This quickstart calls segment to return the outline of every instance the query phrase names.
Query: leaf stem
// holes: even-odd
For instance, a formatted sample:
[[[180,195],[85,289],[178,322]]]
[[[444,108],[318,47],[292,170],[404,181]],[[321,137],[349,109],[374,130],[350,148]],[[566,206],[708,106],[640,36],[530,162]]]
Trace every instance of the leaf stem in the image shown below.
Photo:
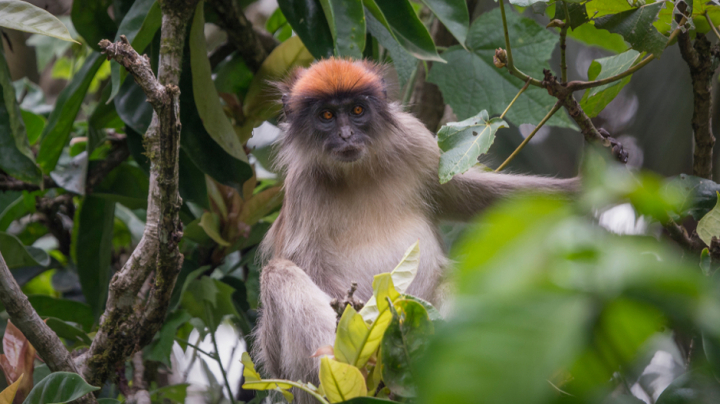
[[[713,23],[707,12],[707,10],[704,14],[705,17],[708,23],[717,37],[720,39],[720,33],[717,28]]]
[[[193,344],[186,340],[179,338],[175,338],[175,341],[181,342],[197,351],[213,359],[216,359],[216,355],[214,355],[203,350],[196,345]]]
[[[287,384],[302,390],[310,394],[323,404],[331,404],[321,396],[321,395],[309,388],[303,384],[286,380],[278,379],[263,379],[258,381],[247,381],[243,384],[243,388],[248,385],[257,384],[278,383]]]
[[[505,168],[509,163],[525,146],[534,136],[543,125],[560,109],[563,104],[562,100],[558,100],[550,111],[516,149],[494,172],[498,172]]]
[[[227,388],[230,400],[232,404],[236,404],[236,402],[231,389],[228,381],[226,372],[222,363],[215,335],[217,330],[217,325],[211,324],[211,330],[213,329],[215,330],[210,332],[213,345],[215,353],[216,354],[214,358],[217,362],[219,366],[224,380],[225,386]],[[206,317],[212,320],[214,318],[211,315],[209,305],[205,302],[204,306],[206,314]],[[214,324],[214,321],[210,322]]]
[[[513,75],[519,78],[524,81],[529,81],[533,85],[539,87],[543,87],[540,81],[531,77],[526,74],[522,72],[514,66],[508,30],[505,11],[504,4],[504,0],[499,0],[500,7],[503,26],[503,31],[505,39],[506,51],[507,57],[507,61],[506,65],[509,72]]]
[[[567,85],[568,90],[575,91],[596,87],[614,82],[632,74],[646,65],[650,62],[655,59],[655,55],[653,54],[642,60],[642,61],[623,72],[613,76],[604,79],[586,82],[574,81]],[[671,43],[680,32],[682,27],[687,20],[687,17],[683,17],[678,26],[671,34],[667,42],[666,47]]]
[[[516,95],[512,101],[511,101],[502,114],[501,113],[500,119],[503,119],[506,114],[515,102],[519,97],[528,87],[530,83],[530,78],[528,78],[525,84]]]

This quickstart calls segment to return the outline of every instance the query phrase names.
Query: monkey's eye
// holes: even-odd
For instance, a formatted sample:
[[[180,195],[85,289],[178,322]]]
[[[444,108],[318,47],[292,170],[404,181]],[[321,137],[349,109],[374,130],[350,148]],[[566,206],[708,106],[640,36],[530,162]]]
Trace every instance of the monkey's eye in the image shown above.
[[[326,110],[322,112],[321,111],[321,115],[322,119],[327,120],[328,120],[332,119],[334,115],[333,114],[331,111]]]
[[[357,105],[353,108],[352,113],[355,115],[359,115],[363,113],[364,112],[364,108],[361,106]]]

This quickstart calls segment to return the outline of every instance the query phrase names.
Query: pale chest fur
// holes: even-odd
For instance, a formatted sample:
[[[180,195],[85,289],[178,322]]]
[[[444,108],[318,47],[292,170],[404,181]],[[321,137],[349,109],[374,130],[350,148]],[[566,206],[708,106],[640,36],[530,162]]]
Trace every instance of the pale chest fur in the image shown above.
[[[333,297],[343,297],[353,281],[358,283],[357,297],[364,300],[371,296],[373,275],[389,272],[398,264],[408,247],[419,240],[421,252],[420,274],[408,292],[429,300],[435,300],[433,295],[446,262],[441,240],[438,236],[436,226],[430,218],[430,207],[423,202],[419,184],[391,182],[386,183],[354,184],[351,191],[331,192],[321,187],[315,188],[312,198],[295,200],[284,207],[283,222],[278,230],[283,234],[272,234],[277,242],[275,251],[294,262],[306,272],[320,288]]]

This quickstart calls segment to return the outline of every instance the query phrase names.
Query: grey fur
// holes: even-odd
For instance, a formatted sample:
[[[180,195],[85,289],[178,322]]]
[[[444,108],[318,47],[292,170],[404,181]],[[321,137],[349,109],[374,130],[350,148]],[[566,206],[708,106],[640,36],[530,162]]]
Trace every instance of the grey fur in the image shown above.
[[[297,131],[309,130],[307,123],[288,122],[282,126],[286,133],[280,143],[278,153],[279,166],[286,173],[285,198],[281,213],[263,241],[261,248],[267,264],[262,270],[261,281],[262,312],[258,327],[255,357],[270,376],[317,383],[319,359],[310,357],[321,346],[333,344],[335,336],[335,314],[329,305],[330,298],[343,298],[353,281],[358,282],[357,299],[367,299],[372,295],[371,284],[374,275],[392,270],[408,247],[419,239],[421,252],[419,273],[407,292],[437,304],[441,303],[440,288],[448,263],[437,225],[443,219],[466,220],[499,198],[521,189],[529,189],[543,192],[574,191],[577,187],[577,179],[557,179],[470,171],[441,186],[438,180],[439,151],[435,137],[413,116],[402,111],[397,104],[385,104],[394,122],[374,122],[380,129],[371,134],[367,152],[359,161],[338,163],[314,143],[312,134]],[[311,403],[311,397],[302,394],[297,397],[299,403]]]

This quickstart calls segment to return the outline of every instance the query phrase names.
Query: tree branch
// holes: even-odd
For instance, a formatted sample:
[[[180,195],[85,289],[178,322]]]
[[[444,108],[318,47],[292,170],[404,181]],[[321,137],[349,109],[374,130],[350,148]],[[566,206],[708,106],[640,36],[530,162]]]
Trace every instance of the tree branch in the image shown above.
[[[13,277],[1,253],[0,256],[0,301],[5,307],[13,324],[18,328],[33,346],[51,371],[55,372],[60,371],[78,373],[78,370],[70,354],[60,339],[44,322],[33,308]],[[93,395],[89,394],[79,401],[86,403],[96,402]]]
[[[242,11],[237,10],[232,0],[208,0],[215,11],[219,18],[220,27],[227,32],[229,42],[232,43],[247,65],[253,72],[257,72],[263,62],[269,53],[263,43],[268,41],[262,41]]]
[[[694,135],[693,175],[712,180],[712,171],[713,149],[715,142],[711,124],[712,112],[712,101],[711,86],[712,78],[716,69],[720,47],[711,44],[705,35],[698,33],[693,45],[689,33],[679,33],[678,44],[683,58],[689,67],[693,86],[693,113],[691,122]]]
[[[145,136],[145,148],[151,162],[146,228],[140,243],[121,270],[114,275],[110,284],[107,305],[98,331],[88,352],[79,361],[84,364],[83,375],[96,383],[102,383],[112,374],[116,366],[150,341],[162,324],[167,311],[168,302],[176,281],[183,258],[178,249],[182,231],[179,215],[181,200],[178,193],[178,160],[180,135],[179,106],[179,83],[184,40],[188,24],[198,0],[161,0],[162,18],[160,59],[157,80],[153,74],[148,58],[138,55],[124,38],[114,44],[106,40],[100,41],[100,46],[108,57],[122,64],[133,76],[145,93],[154,110],[151,124]],[[137,296],[143,284],[154,271],[156,275],[147,299]]]

